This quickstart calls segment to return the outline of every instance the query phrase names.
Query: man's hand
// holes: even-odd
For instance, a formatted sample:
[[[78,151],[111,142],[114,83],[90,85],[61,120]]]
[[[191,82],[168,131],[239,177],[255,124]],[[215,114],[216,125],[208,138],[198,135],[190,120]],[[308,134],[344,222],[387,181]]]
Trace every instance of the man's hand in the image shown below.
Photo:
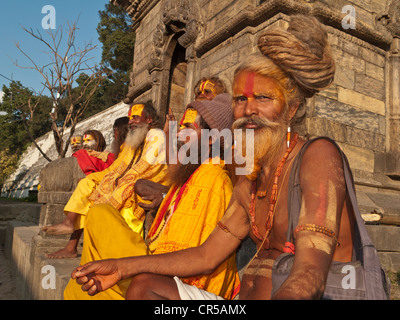
[[[108,260],[104,260],[91,262],[82,266],[77,267],[72,273],[71,276],[72,279],[76,279],[77,283],[80,284],[83,291],[87,291],[90,296],[92,296],[102,291],[109,289],[117,283],[122,279],[118,266],[118,259],[110,259]]]
[[[164,125],[164,129],[163,129],[166,134],[167,138],[168,137],[169,129],[169,122],[171,121],[175,121],[175,117],[173,113],[171,108],[169,108],[168,113],[166,115],[166,120]]]
[[[163,194],[167,194],[169,187],[163,185],[158,183],[153,182],[149,180],[139,179],[135,184],[135,190],[138,195],[144,200],[152,201],[148,204],[143,202],[139,202],[138,205],[142,207],[142,208],[146,210],[150,210],[157,209],[163,200]]]

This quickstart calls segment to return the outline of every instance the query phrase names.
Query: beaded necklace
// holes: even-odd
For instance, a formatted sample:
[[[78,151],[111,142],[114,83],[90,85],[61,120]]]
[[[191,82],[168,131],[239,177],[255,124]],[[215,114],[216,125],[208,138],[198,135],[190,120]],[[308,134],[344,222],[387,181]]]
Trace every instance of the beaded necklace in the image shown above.
[[[172,201],[179,186],[175,186],[173,190],[169,194],[168,198],[163,202],[163,205],[157,217],[159,218],[155,221],[153,223],[146,238],[146,243],[148,247],[160,236],[167,224],[173,213],[176,209],[189,182],[198,168],[194,171],[186,182],[180,189],[174,201]],[[163,224],[161,228],[159,228],[161,224]]]
[[[266,224],[266,233],[264,237],[261,236],[255,222],[255,201],[257,190],[256,180],[252,181],[251,188],[251,200],[249,209],[249,213],[251,218],[251,225],[253,233],[257,238],[261,241],[268,237],[271,231],[273,222],[273,218],[278,195],[278,184],[279,178],[282,172],[283,167],[289,155],[296,145],[297,143],[298,134],[295,133],[292,140],[283,157],[280,161],[274,175],[274,180],[271,193],[270,200],[269,210],[267,215]]]

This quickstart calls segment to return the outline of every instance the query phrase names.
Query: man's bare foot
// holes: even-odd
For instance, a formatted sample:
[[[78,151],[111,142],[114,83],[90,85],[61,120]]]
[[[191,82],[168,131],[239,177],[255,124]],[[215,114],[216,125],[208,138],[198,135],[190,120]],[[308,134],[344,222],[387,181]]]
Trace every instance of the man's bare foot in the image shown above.
[[[77,250],[72,250],[65,248],[58,251],[51,253],[47,253],[46,256],[47,258],[54,259],[70,258],[74,258],[78,256],[78,254]]]
[[[67,222],[67,220],[59,224],[47,226],[42,227],[42,231],[50,235],[59,235],[70,234],[74,232],[74,226],[71,224]]]

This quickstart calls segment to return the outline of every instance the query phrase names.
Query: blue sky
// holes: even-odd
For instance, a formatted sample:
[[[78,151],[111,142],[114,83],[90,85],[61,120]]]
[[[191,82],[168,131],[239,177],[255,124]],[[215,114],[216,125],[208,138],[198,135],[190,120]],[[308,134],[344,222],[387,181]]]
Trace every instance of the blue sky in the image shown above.
[[[101,59],[101,44],[98,40],[98,36],[96,29],[99,19],[98,10],[104,10],[107,0],[48,0],[44,1],[40,0],[13,0],[9,1],[2,1],[0,12],[0,92],[4,84],[8,86],[9,82],[6,78],[20,81],[26,87],[32,88],[38,92],[42,90],[41,77],[37,71],[20,68],[14,65],[13,60],[17,60],[19,65],[30,66],[30,62],[19,51],[15,45],[16,41],[40,65],[44,65],[48,57],[45,52],[45,48],[40,42],[22,30],[21,25],[28,29],[37,29],[43,34],[47,33],[42,27],[42,21],[48,12],[42,13],[42,8],[47,5],[53,6],[55,10],[55,14],[56,28],[60,25],[66,25],[67,21],[72,22],[76,21],[79,15],[76,44],[81,47],[87,42],[91,42],[98,45],[97,49],[90,54],[94,57],[93,62],[99,63]]]

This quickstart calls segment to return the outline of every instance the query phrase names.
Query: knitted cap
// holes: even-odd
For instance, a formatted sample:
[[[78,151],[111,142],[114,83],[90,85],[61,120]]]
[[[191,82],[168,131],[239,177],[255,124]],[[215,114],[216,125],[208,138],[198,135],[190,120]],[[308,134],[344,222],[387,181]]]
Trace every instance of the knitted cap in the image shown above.
[[[217,129],[221,131],[226,128],[231,129],[233,122],[232,99],[231,95],[227,93],[217,95],[213,100],[208,100],[194,101],[188,104],[188,107],[193,107],[198,112],[208,125],[212,129]]]

